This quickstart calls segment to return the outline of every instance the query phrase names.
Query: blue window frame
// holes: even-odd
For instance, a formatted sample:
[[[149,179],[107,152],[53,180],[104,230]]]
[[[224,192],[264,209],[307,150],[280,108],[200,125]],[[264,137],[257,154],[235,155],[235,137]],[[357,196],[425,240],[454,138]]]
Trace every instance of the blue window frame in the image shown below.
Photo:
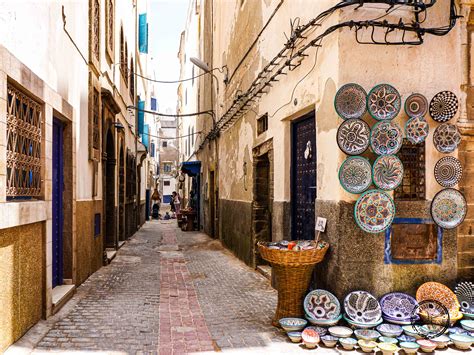
[[[139,15],[139,51],[142,53],[148,53],[148,31],[147,14],[145,13]]]

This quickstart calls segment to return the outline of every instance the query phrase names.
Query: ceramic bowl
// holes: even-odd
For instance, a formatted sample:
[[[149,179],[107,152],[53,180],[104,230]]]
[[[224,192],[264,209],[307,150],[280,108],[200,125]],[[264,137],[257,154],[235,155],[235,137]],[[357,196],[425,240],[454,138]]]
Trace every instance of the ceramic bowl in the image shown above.
[[[466,350],[470,349],[471,346],[474,341],[474,337],[469,335],[463,334],[450,334],[449,337],[453,342],[456,348],[460,349],[461,350]]]
[[[382,317],[384,321],[392,324],[404,326],[402,325],[409,325],[413,322],[409,319],[403,320],[394,319],[386,316],[384,316]]]
[[[364,352],[368,353],[374,351],[377,346],[377,343],[373,341],[369,341],[361,339],[357,341],[363,352]]]
[[[445,331],[445,327],[439,325],[433,324],[426,324],[422,326],[421,327],[426,334],[434,334],[432,333],[438,334],[442,332],[443,334],[447,332],[447,328]]]
[[[469,332],[464,329],[460,327],[450,327],[452,328],[448,328],[448,333],[451,334],[468,334]]]
[[[420,346],[422,351],[425,352],[432,352],[436,349],[437,345],[437,343],[427,339],[418,339],[417,342]]]
[[[397,352],[398,352],[399,348],[395,344],[391,343],[380,343],[379,345],[378,343],[378,348],[382,351],[383,355],[391,355]]]
[[[328,329],[329,332],[332,336],[340,338],[350,337],[351,336],[353,332],[350,328],[341,326],[333,326]]]
[[[302,332],[288,332],[287,334],[290,339],[293,343],[300,343],[302,340]]]
[[[346,315],[344,313],[343,318],[353,329],[355,329],[359,328],[366,329],[373,328],[377,326],[383,322],[382,318],[378,321],[374,323],[360,323],[355,321],[351,319]]]
[[[376,341],[381,335],[378,331],[374,330],[366,329],[358,329],[354,331],[355,336],[359,339],[366,340],[371,341],[369,340]]]
[[[460,323],[463,329],[464,329],[470,332],[474,331],[474,320],[461,320]]]
[[[338,339],[338,338],[331,335],[325,335],[321,337],[322,342],[323,342],[326,347],[330,347],[331,348],[336,346]]]
[[[463,316],[463,318],[470,320],[474,320],[474,313],[462,312]]]
[[[415,354],[420,347],[420,345],[415,342],[412,342],[404,341],[399,344],[401,348],[402,349],[403,349],[406,354]]]
[[[450,341],[450,339],[446,334],[445,336],[444,334],[437,337],[430,339],[437,344],[437,349],[442,349],[447,347]]]
[[[313,329],[308,329],[307,327],[302,333],[302,339],[306,347],[310,349],[315,348],[318,343],[319,343],[320,339],[319,333],[317,332]]]
[[[307,324],[307,320],[300,318],[283,318],[279,320],[279,322],[281,326],[286,332],[299,331],[303,329]]]
[[[349,338],[339,338],[339,341],[345,350],[353,350],[356,344],[357,344],[357,340],[356,340],[353,338],[347,337]]]
[[[408,335],[403,334],[399,336],[398,335],[397,340],[400,342],[409,342],[416,343],[416,338]]]
[[[319,335],[320,337],[326,335],[328,333],[327,329],[322,327],[316,326],[309,326],[304,329],[312,329],[316,331]]]
[[[342,314],[335,318],[330,320],[326,320],[316,319],[312,318],[307,315],[306,314],[306,319],[313,325],[325,327],[333,326],[337,324],[342,318]]]
[[[395,338],[391,337],[382,336],[378,338],[378,340],[380,343],[397,344],[398,342],[399,341]]]
[[[388,337],[395,337],[399,336],[403,333],[403,329],[401,326],[393,324],[384,323],[382,324],[381,324],[376,328],[383,336]]]
[[[409,336],[414,337],[416,339],[420,339],[422,338],[415,330],[412,325],[407,325],[402,327],[405,334]]]

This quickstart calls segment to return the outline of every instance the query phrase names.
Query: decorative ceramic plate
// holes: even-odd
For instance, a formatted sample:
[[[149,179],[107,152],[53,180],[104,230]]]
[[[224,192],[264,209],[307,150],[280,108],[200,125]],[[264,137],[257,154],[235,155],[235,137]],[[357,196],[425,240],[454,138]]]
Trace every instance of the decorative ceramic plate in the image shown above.
[[[413,311],[418,304],[416,300],[411,296],[407,294],[399,292],[392,292],[384,295],[380,300],[380,305],[383,313],[391,318],[399,320],[404,320],[409,319],[413,315]]]
[[[431,117],[438,122],[444,122],[448,121],[453,118],[456,114],[458,110],[458,100],[455,94],[449,91],[442,91],[435,95],[431,101],[429,109]]]
[[[391,197],[385,192],[378,190],[369,190],[362,195],[357,201],[354,209],[355,219],[360,228],[364,231],[370,233],[379,233],[388,228],[391,224],[395,215],[395,205]]]
[[[341,118],[346,119],[357,118],[361,118],[365,114],[367,109],[366,106],[367,93],[360,85],[352,83],[344,85],[340,88],[336,94],[334,103],[336,111]]]
[[[436,128],[433,137],[433,142],[435,147],[439,152],[444,153],[450,153],[456,150],[461,141],[461,135],[457,127],[453,124],[443,123]]]
[[[461,162],[456,158],[451,156],[447,156],[440,159],[436,164],[434,170],[434,175],[436,180],[441,186],[446,187],[452,187],[459,183],[462,177],[463,173]]]
[[[342,187],[347,191],[351,193],[358,194],[363,192],[368,189],[372,182],[372,178],[371,165],[368,159],[359,156],[347,158],[342,164],[339,171],[339,180]]]
[[[348,119],[341,124],[338,129],[337,134],[337,142],[340,149],[345,153],[349,155],[359,155],[363,153],[367,149],[369,145],[370,133],[370,128],[368,124],[364,121],[360,119]]]
[[[385,155],[396,154],[401,148],[403,140],[401,128],[395,123],[389,122],[378,122],[372,129],[370,139],[370,143],[373,150],[377,155]]]
[[[392,86],[388,84],[381,84],[374,87],[369,93],[367,97],[367,104],[368,110],[372,117],[380,121],[387,120],[391,120],[397,116],[400,111],[401,107],[401,98],[399,92]]]
[[[456,286],[455,291],[456,296],[461,306],[463,312],[470,313],[474,313],[474,282],[461,282]]]
[[[316,289],[307,294],[304,300],[304,307],[306,314],[312,318],[317,319],[328,319],[326,320],[337,318],[340,314],[340,304],[337,298],[333,294],[328,291],[320,289]]]
[[[417,93],[414,93],[407,98],[405,102],[405,110],[406,114],[410,117],[416,117],[423,116],[427,113],[428,109],[428,102],[425,96],[421,94]]]
[[[416,300],[419,302],[426,300],[432,300],[437,301],[444,305],[448,309],[450,313],[459,310],[459,304],[457,300],[456,295],[446,286],[440,283],[436,282],[426,282],[419,287],[416,293]]]
[[[407,138],[411,143],[416,144],[421,143],[425,140],[429,133],[429,123],[425,120],[423,116],[418,116],[409,119],[405,125],[405,134]]]
[[[467,212],[467,204],[465,198],[462,193],[457,190],[450,188],[446,188],[437,193],[433,199],[431,205],[431,215],[435,223],[442,228],[447,229],[453,229],[460,225],[463,222]]]
[[[381,319],[382,314],[380,306],[376,298],[369,293],[365,291],[353,291],[346,296],[344,300],[344,308],[347,315],[353,320],[357,322],[364,323],[374,323]]]
[[[384,155],[377,158],[373,166],[373,181],[375,185],[379,188],[383,190],[393,190],[397,188],[401,183],[403,179],[403,172],[404,174],[403,164],[397,156],[393,155]]]

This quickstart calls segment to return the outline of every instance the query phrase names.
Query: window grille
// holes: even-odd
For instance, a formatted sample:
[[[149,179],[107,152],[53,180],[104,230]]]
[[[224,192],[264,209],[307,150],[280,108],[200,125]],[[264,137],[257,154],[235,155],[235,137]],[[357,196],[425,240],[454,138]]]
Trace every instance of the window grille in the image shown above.
[[[92,0],[91,7],[91,30],[90,28],[91,34],[90,33],[91,41],[91,47],[92,55],[97,62],[99,62],[100,54],[100,32],[99,34],[100,26],[100,0]]]
[[[404,167],[404,176],[401,184],[395,191],[395,199],[400,200],[406,200],[410,201],[417,200],[424,200],[426,195],[425,194],[425,143],[418,144],[414,144],[405,139],[404,139],[402,147],[398,155],[402,162]]]
[[[123,27],[121,27],[120,38],[120,67],[121,73],[123,77],[126,82],[128,81],[127,64],[127,50],[124,38]]]
[[[130,63],[130,88],[129,86],[130,96],[131,98],[133,103],[134,103],[135,91],[135,82],[134,65],[133,58],[132,56]]]
[[[268,114],[266,114],[257,119],[257,134],[259,135],[263,133],[268,130]]]
[[[136,194],[136,159],[134,155],[130,152],[127,152],[127,156],[126,177],[126,194],[127,198],[133,198]]]
[[[93,148],[97,150],[100,150],[100,116],[99,112],[100,108],[99,94],[98,90],[94,88],[93,91],[93,122],[92,132],[93,144]]]
[[[7,127],[7,183],[6,192],[7,198],[20,198],[39,197],[41,194],[41,172],[42,168],[41,163],[43,116],[41,104],[23,92],[8,84],[7,87],[8,94]]]
[[[109,52],[110,57],[113,58],[114,40],[114,24],[115,20],[114,15],[114,0],[107,0],[107,22],[106,47]]]

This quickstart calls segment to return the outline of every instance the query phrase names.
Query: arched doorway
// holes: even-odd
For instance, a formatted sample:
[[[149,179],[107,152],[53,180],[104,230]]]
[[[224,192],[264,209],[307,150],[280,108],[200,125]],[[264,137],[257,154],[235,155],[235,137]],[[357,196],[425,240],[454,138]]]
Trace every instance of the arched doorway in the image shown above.
[[[125,226],[125,157],[124,150],[122,142],[120,146],[119,169],[118,171],[119,175],[119,194],[118,196],[119,200],[118,204],[119,210],[119,237],[118,235],[119,241],[126,241]]]
[[[104,208],[105,216],[105,240],[106,248],[117,248],[118,246],[115,227],[116,226],[115,213],[115,168],[116,164],[115,151],[115,143],[111,128],[109,128],[107,132],[106,149],[106,158],[105,175],[104,198],[105,204]]]

